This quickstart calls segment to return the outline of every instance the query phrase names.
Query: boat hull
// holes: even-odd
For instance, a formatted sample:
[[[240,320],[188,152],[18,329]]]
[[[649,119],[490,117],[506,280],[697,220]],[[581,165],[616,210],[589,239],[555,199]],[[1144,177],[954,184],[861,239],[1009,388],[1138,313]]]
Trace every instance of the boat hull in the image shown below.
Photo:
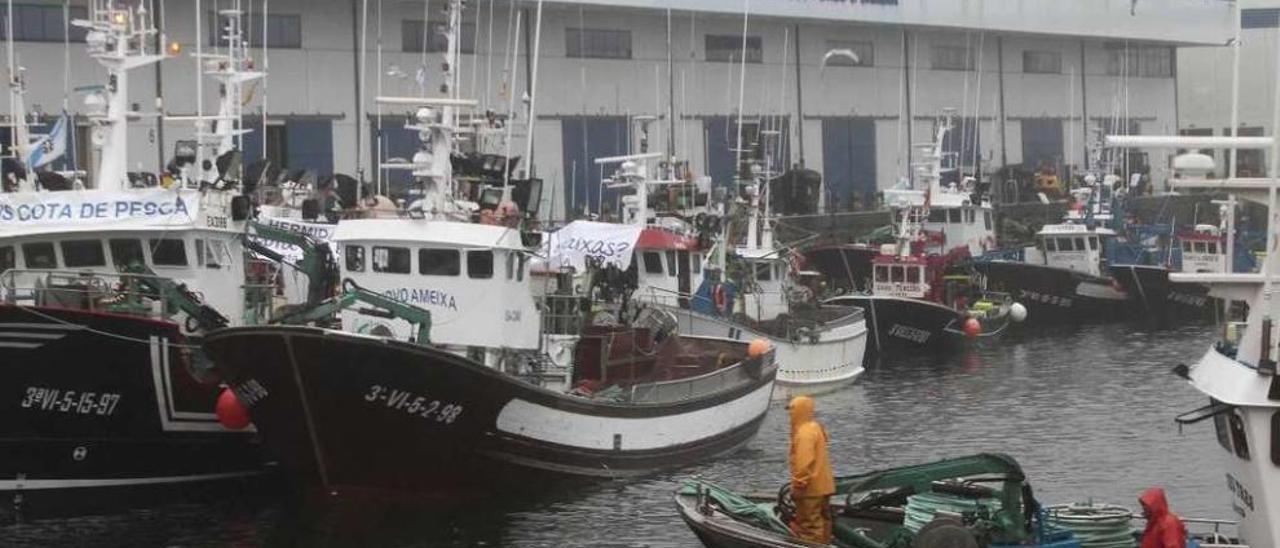
[[[964,318],[959,312],[932,302],[901,297],[862,295],[848,295],[829,299],[830,303],[860,307],[865,311],[870,335],[869,358],[928,353],[945,353],[964,347],[964,335],[959,329]]]
[[[1066,323],[1105,323],[1129,318],[1132,306],[1127,295],[1112,278],[1094,276],[1066,269],[1026,263],[1003,261],[976,261],[972,266],[987,290],[1008,293],[1027,308],[1027,324]]]
[[[1109,267],[1112,277],[1116,279],[1136,304],[1136,309],[1144,317],[1168,325],[1184,322],[1208,321],[1213,320],[1216,300],[1208,295],[1208,287],[1198,284],[1180,284],[1169,281],[1169,270],[1161,266],[1127,265],[1114,265]]]
[[[447,504],[514,487],[531,487],[570,477],[605,478],[630,476],[682,465],[737,450],[754,436],[768,408],[776,371],[771,362],[756,369],[753,378],[706,397],[665,404],[623,404],[572,396],[536,387],[467,359],[431,347],[311,328],[234,328],[211,334],[204,343],[249,410],[267,445],[295,478],[332,494],[405,493]],[[723,370],[746,376],[751,371],[745,363]]]
[[[23,507],[16,510],[29,515],[60,513],[69,502],[106,501],[117,506],[121,497],[92,494],[97,491],[140,492],[255,476],[263,473],[261,450],[250,432],[232,432],[221,427],[212,411],[220,389],[215,379],[199,382],[189,371],[184,338],[175,324],[133,317],[74,310],[0,305],[0,384],[6,412],[0,414],[0,495]]]
[[[740,324],[690,310],[671,307],[667,308],[677,319],[679,333],[696,336],[719,337],[746,342],[760,338],[768,339],[776,350],[776,361],[778,365],[777,386],[774,392],[774,399],[786,399],[792,395],[802,393],[812,395],[833,391],[854,382],[865,372],[864,361],[869,330],[864,319],[856,318],[846,322],[836,322],[805,337],[790,339],[773,336]]]

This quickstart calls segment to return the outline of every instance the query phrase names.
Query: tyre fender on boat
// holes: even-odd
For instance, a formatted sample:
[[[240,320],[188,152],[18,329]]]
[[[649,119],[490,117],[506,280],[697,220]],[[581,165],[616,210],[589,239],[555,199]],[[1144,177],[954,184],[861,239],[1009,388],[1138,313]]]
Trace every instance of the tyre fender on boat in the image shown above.
[[[922,527],[911,545],[916,548],[979,548],[979,545],[972,532],[956,521],[948,518],[937,518]]]

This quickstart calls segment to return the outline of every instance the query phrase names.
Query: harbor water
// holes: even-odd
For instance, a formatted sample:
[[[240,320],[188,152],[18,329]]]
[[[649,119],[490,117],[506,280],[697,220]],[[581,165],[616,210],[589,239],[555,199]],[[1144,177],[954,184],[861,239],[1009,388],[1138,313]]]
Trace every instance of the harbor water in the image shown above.
[[[1166,487],[1174,510],[1184,516],[1233,518],[1211,421],[1179,429],[1174,416],[1205,404],[1205,398],[1170,372],[1174,364],[1194,362],[1215,338],[1215,328],[1204,326],[1150,332],[1123,325],[1083,327],[1042,328],[952,358],[901,360],[872,367],[856,385],[818,398],[818,415],[830,434],[832,461],[838,475],[980,452],[1005,452],[1020,460],[1040,500],[1046,504],[1094,500],[1137,507],[1136,496],[1144,487]],[[406,505],[302,503],[287,493],[273,492],[242,499],[218,499],[123,511],[117,514],[63,519],[29,519],[0,527],[0,545],[9,546],[593,546],[699,546],[677,515],[670,498],[682,479],[697,476],[734,488],[773,492],[786,480],[788,424],[783,404],[775,404],[756,439],[744,450],[720,460],[644,478],[571,486],[534,498],[501,498],[486,506],[448,515]]]

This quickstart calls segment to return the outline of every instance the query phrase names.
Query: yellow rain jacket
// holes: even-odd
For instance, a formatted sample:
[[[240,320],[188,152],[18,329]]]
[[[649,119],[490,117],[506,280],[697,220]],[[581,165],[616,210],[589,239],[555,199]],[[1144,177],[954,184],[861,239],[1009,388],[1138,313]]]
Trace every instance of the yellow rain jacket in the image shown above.
[[[791,429],[790,459],[792,496],[796,498],[826,496],[835,493],[835,485],[827,449],[828,438],[824,429],[814,418],[814,401],[809,396],[798,396],[792,400],[789,406]]]

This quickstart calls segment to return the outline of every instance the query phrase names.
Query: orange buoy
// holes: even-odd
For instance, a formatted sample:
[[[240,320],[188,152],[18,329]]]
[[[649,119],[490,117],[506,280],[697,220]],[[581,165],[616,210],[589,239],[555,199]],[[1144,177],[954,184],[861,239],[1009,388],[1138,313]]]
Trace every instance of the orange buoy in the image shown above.
[[[970,338],[976,338],[981,332],[982,327],[980,322],[975,318],[970,317],[965,320],[963,324],[963,332]]]
[[[759,338],[751,341],[748,347],[748,356],[751,358],[759,358],[771,350],[772,346],[770,342],[765,339]]]
[[[247,409],[241,404],[233,391],[228,388],[224,388],[217,401],[215,408],[216,415],[220,424],[225,428],[232,430],[241,430],[249,426],[251,420]]]

